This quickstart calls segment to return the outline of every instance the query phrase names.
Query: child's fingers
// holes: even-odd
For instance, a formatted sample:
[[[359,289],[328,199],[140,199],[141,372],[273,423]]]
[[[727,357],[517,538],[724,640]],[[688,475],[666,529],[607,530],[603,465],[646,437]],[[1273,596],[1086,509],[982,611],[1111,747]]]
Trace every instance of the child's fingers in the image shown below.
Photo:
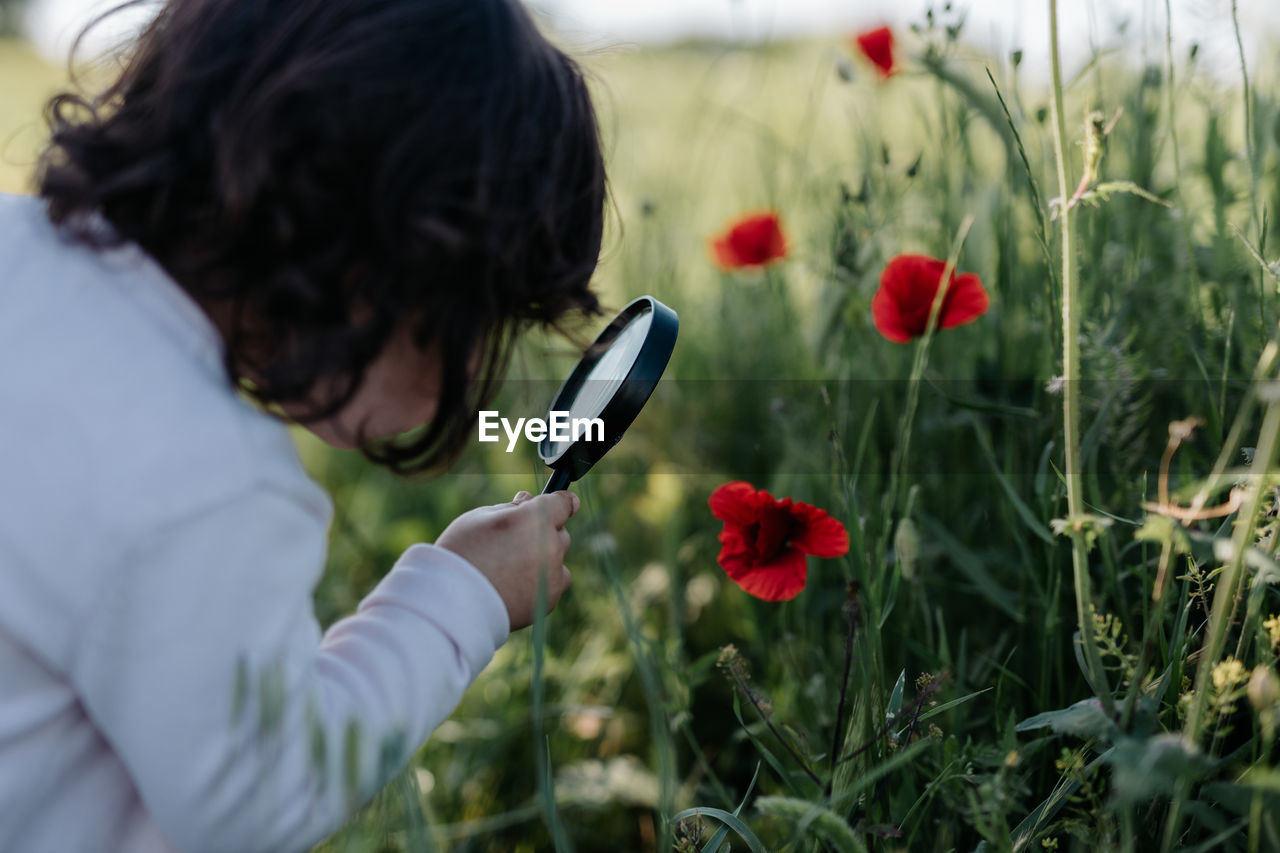
[[[512,505],[519,505],[532,498],[533,497],[529,491],[521,490],[514,496],[511,502]]]
[[[570,517],[574,515],[580,507],[580,501],[576,495],[566,491],[562,491],[540,495],[524,502],[546,514],[546,518],[558,529],[563,527]]]

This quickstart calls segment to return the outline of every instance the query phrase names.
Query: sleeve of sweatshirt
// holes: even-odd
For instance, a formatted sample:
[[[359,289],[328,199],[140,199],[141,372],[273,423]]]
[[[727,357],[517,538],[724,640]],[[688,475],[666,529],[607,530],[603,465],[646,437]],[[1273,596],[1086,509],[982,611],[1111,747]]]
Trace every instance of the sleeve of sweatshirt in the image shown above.
[[[455,708],[462,694],[508,636],[508,614],[494,587],[466,559],[426,543],[410,548],[353,614],[321,635],[312,606],[312,591],[324,568],[328,523],[315,508],[280,491],[262,490],[234,497],[187,516],[140,542],[100,591],[76,645],[71,676],[87,712],[128,769],[151,816],[183,851],[304,851],[340,827],[358,806],[381,787]]]

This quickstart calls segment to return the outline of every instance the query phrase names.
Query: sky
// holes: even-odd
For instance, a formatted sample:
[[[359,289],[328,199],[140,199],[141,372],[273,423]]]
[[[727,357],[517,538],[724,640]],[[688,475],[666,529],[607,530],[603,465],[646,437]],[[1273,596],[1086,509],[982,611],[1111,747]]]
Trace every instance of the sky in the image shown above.
[[[908,25],[921,20],[929,4],[941,10],[942,0],[815,0],[529,0],[541,16],[572,43],[587,48],[611,47],[705,37],[757,41],[791,36],[854,31],[886,23],[905,35]],[[1166,0],[1061,0],[1059,14],[1064,57],[1068,65],[1085,61],[1094,47],[1119,49],[1142,60],[1144,50],[1153,61],[1163,61]],[[1047,0],[952,0],[956,9],[965,11],[967,40],[1000,56],[1021,48],[1028,59],[1027,73],[1037,73],[1035,58],[1047,55]],[[1200,66],[1224,75],[1236,72],[1240,64],[1230,17],[1231,0],[1169,0],[1173,9],[1173,34],[1176,54],[1185,57],[1193,40],[1200,44]],[[32,0],[26,28],[33,41],[50,58],[63,62],[75,33],[97,12],[115,5],[115,0]],[[1247,60],[1255,66],[1263,45],[1280,39],[1280,0],[1236,0]],[[105,28],[97,44],[119,39],[122,28]]]

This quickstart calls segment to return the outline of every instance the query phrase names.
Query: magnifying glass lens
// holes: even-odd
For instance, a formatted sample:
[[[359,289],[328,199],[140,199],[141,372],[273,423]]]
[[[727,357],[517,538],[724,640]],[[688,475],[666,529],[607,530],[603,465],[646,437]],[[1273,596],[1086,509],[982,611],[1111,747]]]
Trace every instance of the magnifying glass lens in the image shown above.
[[[649,333],[653,320],[653,311],[646,311],[627,324],[607,347],[586,377],[569,407],[570,424],[577,419],[592,419],[598,417],[613,398],[634,364]],[[554,456],[560,454],[572,441],[550,442],[549,455]]]
[[[678,315],[651,296],[642,296],[629,302],[598,337],[558,391],[549,410],[547,424],[558,424],[539,442],[539,457],[554,470],[543,492],[562,490],[585,474],[620,439],[653,392],[670,358],[678,332]]]

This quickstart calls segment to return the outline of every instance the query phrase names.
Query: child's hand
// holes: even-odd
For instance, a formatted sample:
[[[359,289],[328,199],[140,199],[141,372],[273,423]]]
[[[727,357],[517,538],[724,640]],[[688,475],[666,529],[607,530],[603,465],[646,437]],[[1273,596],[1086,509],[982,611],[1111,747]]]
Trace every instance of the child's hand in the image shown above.
[[[436,544],[458,554],[473,564],[494,586],[506,605],[513,631],[533,624],[540,575],[546,574],[548,610],[552,610],[571,582],[570,572],[563,564],[570,542],[570,534],[563,528],[568,519],[579,510],[579,498],[565,490],[535,497],[522,491],[509,503],[476,508],[456,518],[437,539]]]

